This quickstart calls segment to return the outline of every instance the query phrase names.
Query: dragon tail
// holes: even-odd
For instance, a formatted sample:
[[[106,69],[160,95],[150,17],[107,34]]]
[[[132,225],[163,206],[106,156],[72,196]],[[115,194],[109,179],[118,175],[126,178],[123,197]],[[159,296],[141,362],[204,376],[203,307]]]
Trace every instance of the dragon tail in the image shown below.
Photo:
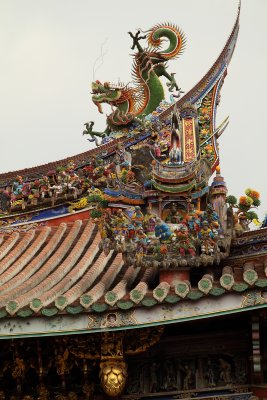
[[[160,49],[166,37],[169,41],[169,45],[167,49],[158,52],[158,54],[166,60],[172,58],[176,58],[180,56],[183,52],[185,48],[186,40],[184,33],[176,25],[168,23],[163,23],[165,24],[160,24],[156,25],[150,29],[147,38],[148,44],[154,48]]]

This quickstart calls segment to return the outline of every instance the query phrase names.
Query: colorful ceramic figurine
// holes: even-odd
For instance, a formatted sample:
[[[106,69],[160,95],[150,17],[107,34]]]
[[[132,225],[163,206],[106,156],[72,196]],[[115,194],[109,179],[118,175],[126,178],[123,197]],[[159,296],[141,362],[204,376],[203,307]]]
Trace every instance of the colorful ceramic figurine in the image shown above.
[[[176,232],[175,231],[178,242],[177,247],[181,256],[183,257],[187,255],[189,253],[192,257],[196,255],[196,250],[192,237],[191,237],[187,228],[185,225],[181,224],[180,230]]]
[[[135,225],[139,226],[143,226],[142,225],[144,219],[144,216],[141,210],[140,206],[136,206],[135,209],[135,210],[132,216],[132,220],[134,221]]]
[[[171,241],[174,236],[174,235],[167,223],[163,222],[160,218],[156,218],[155,234],[156,238],[160,239],[161,241],[166,242]]]
[[[149,207],[145,216],[143,223],[146,234],[150,237],[153,236],[155,236],[156,216],[152,211]]]
[[[206,220],[205,219],[202,223],[202,228],[200,231],[199,235],[201,246],[201,250],[202,254],[211,255],[213,255],[215,247],[215,243],[214,239],[215,237],[214,233],[211,228],[210,229],[209,222]]]

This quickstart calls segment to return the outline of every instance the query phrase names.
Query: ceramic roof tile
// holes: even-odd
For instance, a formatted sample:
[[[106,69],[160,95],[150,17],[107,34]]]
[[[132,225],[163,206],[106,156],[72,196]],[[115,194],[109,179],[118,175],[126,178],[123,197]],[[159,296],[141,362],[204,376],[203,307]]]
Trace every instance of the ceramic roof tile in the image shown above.
[[[145,271],[139,282],[130,292],[130,298],[134,303],[138,304],[144,297],[148,290],[148,283],[152,280],[155,275],[155,268],[151,267],[150,267],[145,270]]]
[[[83,232],[73,249],[71,254],[75,253],[75,257],[71,259],[70,254],[67,258],[53,273],[50,277],[55,284],[59,278],[61,280],[49,290],[43,293],[39,298],[43,306],[47,305],[56,299],[60,295],[66,292],[83,274],[88,266],[88,261],[90,261],[85,254],[79,262],[75,266],[75,263],[82,252],[86,248],[88,244],[91,239],[93,232],[93,224],[90,220],[85,227]],[[99,244],[99,239],[95,239]],[[89,248],[91,251],[91,246]]]
[[[0,262],[0,274],[1,274],[17,259],[22,255],[22,257],[24,257],[24,253],[30,243],[33,239],[35,235],[35,230],[31,230],[29,231],[23,235],[20,241],[14,249],[12,248],[8,253],[4,259]]]
[[[119,300],[125,296],[127,292],[127,287],[130,287],[133,282],[136,278],[140,269],[140,267],[134,268],[136,267],[130,266],[126,271],[123,277],[112,290],[108,291],[105,296],[105,300],[108,304],[112,305],[116,303],[115,302]],[[113,300],[109,301],[109,296]]]
[[[52,256],[28,281],[28,291],[14,299],[18,305],[19,308],[21,308],[27,304],[33,299],[37,297],[50,287],[53,283],[49,277],[54,270],[64,257],[70,249],[71,246],[75,240],[80,230],[82,224],[81,221],[75,221],[72,226],[66,237]],[[48,281],[45,280],[48,279]]]
[[[84,295],[87,296],[91,299],[87,305],[88,307],[94,302],[101,298],[109,288],[111,286],[117,275],[120,271],[123,265],[123,261],[122,256],[121,254],[117,254],[115,258],[111,264],[109,268],[103,276],[101,280],[88,292]],[[83,299],[82,300],[82,304],[84,304]]]
[[[0,247],[3,242],[4,240],[4,235],[2,233],[0,236]]]
[[[229,264],[210,276],[206,274],[199,278],[197,285],[182,287],[180,282],[173,288],[158,275],[157,268],[153,267],[140,268],[124,265],[123,256],[112,250],[107,256],[99,247],[101,238],[93,221],[76,221],[68,224],[63,223],[56,227],[50,227],[44,226],[26,233],[16,233],[2,236],[3,240],[0,246],[0,254],[4,255],[0,263],[2,267],[0,278],[0,308],[4,308],[11,315],[22,315],[41,312],[46,314],[50,308],[52,316],[56,312],[80,312],[88,310],[104,311],[109,307],[135,307],[135,305],[149,306],[166,301],[175,301],[183,298],[193,300],[205,295],[211,294],[218,295],[230,290],[239,292],[251,287],[267,287],[266,253],[248,263],[245,257],[243,262],[228,259]],[[7,315],[2,310],[0,315]]]
[[[13,232],[8,238],[0,247],[0,260],[2,260],[8,253],[16,243],[18,240],[20,236],[18,232]],[[1,235],[2,240],[4,236],[5,235]]]
[[[7,270],[0,275],[0,285],[2,285],[8,281],[21,271],[28,262],[34,257],[41,247],[45,242],[52,228],[48,227],[44,227],[39,233],[39,234],[35,236],[34,240],[30,247],[15,261]]]
[[[113,254],[112,250],[107,257],[104,253],[101,253],[96,262],[92,265],[93,260],[99,251],[98,247],[100,240],[100,235],[97,235],[96,239],[90,247],[87,252],[83,258],[77,266],[77,268],[79,271],[79,278],[82,278],[70,289],[64,293],[65,305],[70,304],[78,298],[87,290],[93,285],[95,281],[101,274],[107,265]],[[86,270],[89,265],[91,267],[83,274],[85,268]]]
[[[40,303],[40,308],[53,302],[57,296],[63,293],[65,289],[64,284],[65,280],[62,284],[62,279],[67,276],[78,260],[84,250],[85,247],[88,243],[90,238],[89,231],[92,231],[92,224],[88,223],[83,232],[65,259],[60,264],[39,286],[36,290],[37,296],[34,296],[33,300],[30,303],[30,307],[36,311],[36,307],[32,305],[36,298]],[[57,284],[55,288],[55,284]]]
[[[37,272],[38,270],[45,262],[55,249],[58,245],[62,237],[66,230],[67,226],[65,223],[61,223],[49,241],[47,241],[46,246],[42,250],[20,273],[11,280],[2,285],[1,288],[0,305],[2,305],[8,298],[12,298],[16,292],[17,296],[22,294],[29,290],[30,290],[30,283],[29,278]]]

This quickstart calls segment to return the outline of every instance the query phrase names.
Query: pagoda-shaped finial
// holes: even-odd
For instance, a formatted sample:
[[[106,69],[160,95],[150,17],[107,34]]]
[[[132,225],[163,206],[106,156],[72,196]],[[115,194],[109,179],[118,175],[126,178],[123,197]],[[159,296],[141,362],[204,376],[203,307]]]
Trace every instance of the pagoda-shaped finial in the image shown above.
[[[221,170],[219,164],[216,168],[216,174],[211,185],[210,191],[211,201],[213,208],[218,215],[224,232],[226,231],[227,213],[226,197],[227,193],[227,187],[223,177],[221,175]]]

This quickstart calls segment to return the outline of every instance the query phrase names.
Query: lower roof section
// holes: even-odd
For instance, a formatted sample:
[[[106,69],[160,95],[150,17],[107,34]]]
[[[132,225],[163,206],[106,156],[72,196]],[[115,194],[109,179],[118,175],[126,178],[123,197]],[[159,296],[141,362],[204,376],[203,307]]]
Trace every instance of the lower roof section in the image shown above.
[[[44,225],[31,228],[25,232],[16,231],[0,234],[0,339],[12,336],[31,336],[54,335],[134,328],[174,323],[220,315],[226,313],[235,313],[248,310],[252,307],[267,307],[267,279],[266,228],[234,240],[230,256],[223,265],[213,266],[209,274],[205,268],[196,268],[189,281],[170,280],[169,276],[173,271],[158,270],[154,265],[136,266],[125,263],[122,254],[112,250],[106,255],[102,249],[100,235],[93,220],[77,219],[69,223],[63,222],[56,226]]]
[[[185,301],[180,303],[169,305],[164,304],[155,306],[150,309],[143,308],[139,308],[129,311],[112,311],[101,313],[85,313],[74,316],[66,315],[59,315],[52,317],[40,317],[4,319],[0,320],[0,339],[6,339],[22,337],[47,336],[53,336],[71,334],[93,333],[97,332],[122,330],[129,329],[135,329],[160,325],[165,325],[215,317],[249,311],[267,307],[267,292],[263,290],[251,290],[243,294],[229,293],[219,298],[206,297],[195,302],[189,301]]]

